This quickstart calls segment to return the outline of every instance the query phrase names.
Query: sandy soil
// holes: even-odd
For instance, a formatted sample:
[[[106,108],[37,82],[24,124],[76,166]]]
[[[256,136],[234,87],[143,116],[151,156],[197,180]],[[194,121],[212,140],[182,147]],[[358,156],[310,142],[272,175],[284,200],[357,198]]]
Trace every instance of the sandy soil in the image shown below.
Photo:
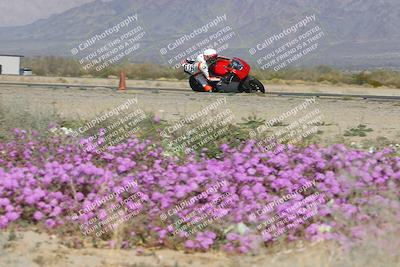
[[[78,248],[72,248],[65,239],[53,235],[40,233],[30,230],[13,232],[5,231],[0,231],[0,267],[86,267],[204,267],[295,267],[364,267],[368,266],[381,267],[400,267],[400,259],[398,254],[399,242],[394,236],[381,239],[368,240],[346,251],[333,244],[316,242],[307,244],[299,243],[290,247],[279,244],[275,247],[256,252],[254,255],[232,255],[221,252],[193,253],[167,249],[160,249],[156,250],[142,248],[126,249],[94,248],[89,245]]]
[[[243,118],[255,115],[268,121],[304,103],[305,98],[241,94],[235,95],[230,95],[195,93],[191,91],[173,92],[158,91],[149,89],[148,91],[130,90],[122,92],[98,88],[85,90],[69,88],[70,89],[29,88],[14,86],[0,86],[1,106],[10,112],[21,107],[32,114],[50,112],[55,109],[65,119],[78,119],[91,120],[123,103],[129,98],[137,97],[139,107],[145,111],[150,112],[168,121],[175,121],[200,110],[220,99],[226,98],[226,105],[220,106],[231,110],[235,117],[235,122],[243,122]],[[351,100],[334,98],[318,98],[316,102],[308,107],[303,114],[319,108],[323,123],[319,127],[318,142],[325,144],[340,142],[359,142],[368,143],[383,140],[393,143],[399,143],[400,137],[400,126],[398,122],[400,115],[400,102],[355,99]],[[345,131],[360,124],[363,124],[372,129],[372,132],[368,132],[366,137],[343,137]],[[302,116],[298,114],[295,118],[288,118],[284,123],[290,123]],[[279,126],[273,129],[278,130]]]
[[[154,251],[146,249],[142,253],[138,254],[137,250],[102,249],[86,248],[74,249],[63,245],[61,240],[55,235],[42,234],[31,231],[26,231],[22,232],[17,232],[16,237],[10,239],[10,232],[4,232],[0,233],[0,244],[1,248],[0,253],[1,260],[0,267],[12,266],[17,267],[62,266],[86,266],[90,267],[105,266],[139,266],[143,267],[158,266],[191,266],[195,267],[206,266],[252,266],[246,264],[257,263],[262,257],[264,261],[271,261],[274,257],[269,256],[257,257],[245,257],[231,256],[220,253],[202,253],[188,254],[183,252],[170,250],[160,250]]]

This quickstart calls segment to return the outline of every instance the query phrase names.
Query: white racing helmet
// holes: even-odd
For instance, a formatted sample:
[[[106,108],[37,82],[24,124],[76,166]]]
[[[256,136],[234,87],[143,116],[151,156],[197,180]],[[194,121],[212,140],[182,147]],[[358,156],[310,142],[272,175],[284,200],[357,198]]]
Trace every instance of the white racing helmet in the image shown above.
[[[218,57],[218,53],[217,52],[215,49],[206,49],[203,53],[204,59],[207,61],[214,59],[216,59]]]

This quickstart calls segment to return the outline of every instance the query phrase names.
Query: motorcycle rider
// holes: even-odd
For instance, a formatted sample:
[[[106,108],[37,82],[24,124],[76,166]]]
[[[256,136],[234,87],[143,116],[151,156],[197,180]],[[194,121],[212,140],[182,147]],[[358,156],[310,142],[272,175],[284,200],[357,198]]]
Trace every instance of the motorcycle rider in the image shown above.
[[[190,74],[190,75],[194,75],[195,79],[203,86],[204,91],[209,92],[214,88],[208,83],[211,81],[216,81],[220,83],[221,79],[217,77],[213,77],[210,75],[209,68],[211,64],[215,63],[218,58],[218,52],[214,49],[206,49],[203,53],[197,56],[196,60],[190,60],[188,59],[184,62],[182,64],[186,72]]]

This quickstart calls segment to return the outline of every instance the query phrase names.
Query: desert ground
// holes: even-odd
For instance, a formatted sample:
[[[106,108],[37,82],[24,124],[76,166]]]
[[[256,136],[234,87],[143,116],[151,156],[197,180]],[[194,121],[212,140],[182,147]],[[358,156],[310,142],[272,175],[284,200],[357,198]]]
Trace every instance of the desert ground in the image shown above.
[[[366,266],[383,267],[400,267],[400,261],[398,253],[399,241],[395,235],[385,237],[381,239],[370,239],[348,250],[344,250],[336,245],[325,242],[304,243],[300,242],[290,246],[284,245],[278,245],[272,248],[261,251],[256,255],[234,255],[221,252],[191,253],[167,249],[112,249],[99,246],[95,248],[89,244],[84,244],[84,247],[72,247],[72,239],[58,237],[54,234],[45,234],[36,232],[32,230],[17,232],[0,232],[0,267],[39,267],[43,266],[56,267],[67,267],[71,266],[88,267],[198,267],[206,266],[215,267],[328,267],[362,267]]]
[[[115,89],[98,87],[94,88],[48,88],[4,85],[0,85],[1,105],[11,117],[13,112],[22,109],[32,114],[40,114],[52,112],[56,112],[62,117],[68,120],[89,120],[124,103],[128,99],[136,97],[138,101],[137,105],[146,112],[151,113],[166,121],[173,122],[196,112],[220,99],[227,99],[224,107],[231,110],[237,124],[251,116],[268,121],[300,105],[306,101],[306,97],[294,97],[267,95],[239,94],[214,94],[196,93],[187,88],[177,91],[151,89],[154,82],[148,82],[140,81],[138,86],[141,90],[130,89],[122,92]],[[308,108],[308,112],[318,108],[322,117],[319,127],[318,143],[324,144],[341,143],[374,143],[383,141],[394,144],[400,139],[400,129],[398,123],[398,119],[400,115],[400,101],[376,100],[368,100],[352,98],[316,98],[314,104]],[[285,92],[304,92],[359,93],[366,92],[373,95],[372,90],[360,87],[339,87],[322,85],[319,91],[317,85],[299,85],[283,86],[275,85],[270,88],[276,87]],[[365,137],[351,136],[344,138],[344,132],[361,124],[373,129]],[[387,89],[374,89],[375,94],[390,95],[386,90],[391,91],[393,95],[400,95],[400,90],[385,88]],[[171,88],[170,82],[161,82],[165,87]],[[144,85],[150,89],[143,90]],[[290,119],[286,122],[290,124]],[[277,129],[282,126],[277,125]],[[307,109],[303,113],[307,113]]]
[[[366,242],[349,251],[345,251],[332,244],[326,243],[295,244],[290,247],[280,246],[266,250],[256,256],[231,255],[214,252],[189,254],[179,251],[163,249],[157,250],[126,250],[97,247],[87,244],[80,248],[71,247],[69,240],[58,237],[55,233],[38,233],[34,230],[18,230],[14,233],[9,231],[0,231],[0,267],[17,266],[31,267],[48,266],[132,267],[175,266],[225,266],[233,267],[272,266],[400,266],[400,262],[395,251],[400,245],[394,236],[380,241]],[[217,94],[193,93],[184,82],[146,81],[128,81],[128,86],[149,89],[118,91],[104,86],[115,86],[117,80],[103,79],[44,78],[36,77],[15,79],[1,78],[0,82],[26,82],[49,83],[75,84],[100,85],[95,88],[59,88],[29,87],[17,85],[0,85],[0,107],[2,113],[12,116],[22,110],[40,116],[49,112],[55,112],[67,120],[89,120],[121,104],[132,97],[137,97],[139,107],[145,111],[170,122],[177,121],[181,118],[198,111],[219,99],[226,98],[226,108],[230,109],[235,116],[235,122],[239,123],[252,115],[267,121],[304,103],[305,97],[287,97],[264,95],[229,94],[225,95]],[[367,148],[381,143],[394,145],[400,142],[400,101],[370,100],[343,98],[317,98],[313,107],[320,110],[323,120],[319,125],[320,132],[316,137],[315,142],[322,145],[341,143],[363,146]],[[274,84],[266,86],[272,91],[299,92],[320,92],[389,95],[400,95],[400,90],[391,88],[381,88],[377,89],[353,86],[339,86],[308,84],[291,85],[283,84]],[[346,131],[361,124],[371,129],[366,136],[343,136]],[[182,91],[163,91],[156,88],[178,88]],[[389,250],[377,252],[377,247]]]

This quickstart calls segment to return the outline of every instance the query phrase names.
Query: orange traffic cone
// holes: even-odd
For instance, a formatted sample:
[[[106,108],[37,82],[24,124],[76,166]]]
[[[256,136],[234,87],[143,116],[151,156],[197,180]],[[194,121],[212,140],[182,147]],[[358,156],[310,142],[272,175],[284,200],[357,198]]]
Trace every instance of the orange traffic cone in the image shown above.
[[[122,91],[126,90],[126,77],[124,72],[122,70],[120,73],[119,86],[119,90]]]

